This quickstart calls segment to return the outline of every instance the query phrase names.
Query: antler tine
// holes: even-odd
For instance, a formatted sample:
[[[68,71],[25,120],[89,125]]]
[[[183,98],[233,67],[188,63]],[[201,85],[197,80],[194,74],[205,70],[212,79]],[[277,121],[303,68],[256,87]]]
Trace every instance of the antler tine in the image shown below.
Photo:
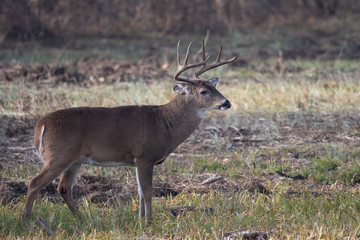
[[[186,77],[187,78],[180,77],[180,74],[189,69],[197,67],[203,65],[208,61],[209,57],[198,63],[188,64],[189,55],[190,53],[190,49],[192,44],[192,40],[190,43],[187,48],[187,49],[183,65],[180,64],[180,56],[179,52],[180,44],[180,40],[178,41],[177,50],[177,57],[178,69],[176,72],[174,76],[174,82],[175,80],[187,82],[192,82],[192,83],[196,81],[197,80],[192,78]]]
[[[202,57],[204,61],[205,59],[205,45],[204,41],[205,41],[203,37],[202,39]]]
[[[187,49],[185,57],[183,66],[186,66],[189,58],[189,53],[191,46],[193,42],[194,41],[191,41],[188,46]]]
[[[202,57],[204,61],[205,59],[206,53],[205,49],[205,45],[204,38],[202,38]],[[194,73],[194,78],[197,79],[198,79],[199,74],[198,76],[197,73],[197,72],[201,71],[203,69],[207,66],[206,64],[206,60],[203,65],[202,63],[202,66],[199,70]],[[209,59],[209,56],[208,57]]]
[[[217,56],[216,63],[220,62],[221,55],[222,51],[222,47],[221,45]]]
[[[234,56],[234,57],[223,62],[220,61],[222,50],[222,46],[221,46],[218,53],[217,58],[214,63],[210,65],[206,65],[206,61],[203,65],[199,70],[195,72],[195,76],[197,79],[200,75],[209,70],[220,66],[226,64],[234,62],[236,60],[237,56]],[[203,57],[205,54],[203,51]],[[202,49],[204,50],[204,48]]]
[[[180,41],[180,38],[177,44],[177,60],[178,68],[181,66],[180,61],[180,56],[179,51],[181,39]]]

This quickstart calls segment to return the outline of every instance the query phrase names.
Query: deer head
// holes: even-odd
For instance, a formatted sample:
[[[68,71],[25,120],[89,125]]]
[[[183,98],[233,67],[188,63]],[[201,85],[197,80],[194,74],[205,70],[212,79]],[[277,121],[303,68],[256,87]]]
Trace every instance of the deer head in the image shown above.
[[[179,94],[184,96],[186,102],[191,101],[194,107],[198,107],[199,109],[198,116],[203,117],[205,110],[218,109],[224,110],[231,107],[231,103],[215,88],[219,78],[214,77],[207,80],[200,79],[200,75],[209,70],[218,67],[222,65],[231,63],[235,61],[237,57],[236,56],[230,59],[225,61],[221,61],[221,57],[222,47],[220,47],[217,57],[214,63],[208,65],[206,64],[210,57],[206,57],[204,40],[203,38],[202,45],[202,61],[193,64],[188,63],[189,58],[189,54],[192,42],[188,45],[183,65],[180,62],[180,56],[179,52],[180,44],[180,39],[177,46],[177,57],[178,69],[174,76],[174,82],[178,80],[178,83],[175,83],[173,87],[174,91]],[[201,68],[194,73],[193,76],[181,77],[180,75],[184,72],[189,69],[195,68],[201,66]]]

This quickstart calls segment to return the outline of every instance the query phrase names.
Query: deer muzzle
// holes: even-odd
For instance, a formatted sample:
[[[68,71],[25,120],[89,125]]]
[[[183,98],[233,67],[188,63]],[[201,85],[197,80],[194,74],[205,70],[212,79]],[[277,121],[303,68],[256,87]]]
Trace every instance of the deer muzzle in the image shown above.
[[[225,110],[230,108],[231,107],[231,103],[226,99],[222,105],[220,107],[221,110]]]

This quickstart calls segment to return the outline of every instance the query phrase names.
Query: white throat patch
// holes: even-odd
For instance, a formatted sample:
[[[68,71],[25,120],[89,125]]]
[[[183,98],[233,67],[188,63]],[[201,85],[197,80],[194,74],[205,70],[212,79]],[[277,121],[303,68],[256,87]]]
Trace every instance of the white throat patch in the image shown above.
[[[197,114],[198,114],[199,118],[203,119],[201,118],[203,118],[205,114],[205,110],[200,109]]]
[[[199,118],[203,119],[202,118],[204,117],[206,109],[207,110],[211,110],[215,108],[203,108],[199,110],[197,114],[198,114]]]

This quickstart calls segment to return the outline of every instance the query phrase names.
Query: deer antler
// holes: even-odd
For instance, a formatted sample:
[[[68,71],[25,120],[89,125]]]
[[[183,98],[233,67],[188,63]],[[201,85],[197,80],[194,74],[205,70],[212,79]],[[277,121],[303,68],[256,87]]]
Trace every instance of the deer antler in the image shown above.
[[[205,57],[203,57],[203,61],[198,63],[188,64],[189,54],[190,49],[192,44],[192,40],[188,46],[185,57],[183,66],[182,64],[181,66],[180,59],[179,49],[180,47],[180,41],[179,39],[177,46],[177,57],[178,69],[175,74],[174,76],[174,80],[182,81],[187,82],[193,82],[197,80],[198,79],[195,79],[187,77],[186,78],[180,77],[180,74],[189,69],[197,67],[205,64],[209,57],[205,59]]]
[[[174,81],[176,80],[180,81],[193,83],[197,81],[200,81],[199,76],[205,72],[209,70],[220,66],[226,64],[234,62],[236,60],[237,56],[223,62],[221,62],[220,57],[221,59],[222,46],[221,46],[216,60],[213,64],[209,65],[206,65],[206,63],[209,59],[209,55],[207,58],[205,54],[205,49],[204,38],[202,41],[202,61],[197,63],[189,64],[188,65],[189,53],[192,44],[192,40],[188,46],[185,57],[183,65],[181,65],[180,60],[179,47],[180,49],[180,40],[178,41],[177,48],[177,57],[178,69],[176,72],[174,76]],[[180,74],[187,70],[193,68],[198,67],[202,66],[199,70],[195,72],[193,77],[180,77]]]
[[[209,70],[220,66],[226,64],[234,62],[236,60],[237,56],[234,56],[234,57],[223,62],[220,61],[222,50],[222,46],[221,46],[218,53],[216,61],[212,64],[210,65],[206,65],[206,60],[202,65],[202,66],[199,70],[195,72],[194,76],[198,79],[199,76],[205,72]],[[203,38],[202,47],[202,51],[203,61],[205,58],[205,49],[204,40]]]

